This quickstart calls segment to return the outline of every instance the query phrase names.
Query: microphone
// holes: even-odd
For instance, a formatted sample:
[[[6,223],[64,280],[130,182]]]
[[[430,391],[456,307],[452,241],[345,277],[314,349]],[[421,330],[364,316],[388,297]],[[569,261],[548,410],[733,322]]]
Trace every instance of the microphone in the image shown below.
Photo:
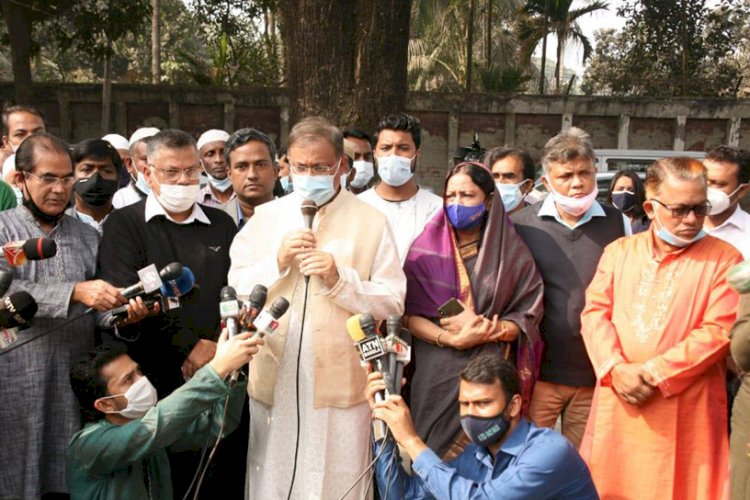
[[[34,316],[38,309],[37,301],[27,292],[23,291],[18,291],[0,300],[0,336],[0,348],[5,348],[16,341],[18,330],[29,326],[29,322]]]
[[[346,326],[351,338],[356,343],[362,362],[374,363],[374,369],[382,373],[386,384],[386,388],[385,392],[379,392],[375,394],[375,401],[378,402],[384,401],[386,396],[392,393],[392,384],[390,380],[390,369],[386,366],[387,362],[386,353],[382,342],[375,330],[375,321],[371,314],[358,314],[351,317],[347,320]],[[380,421],[373,422],[373,429],[375,440],[379,441],[385,438],[386,432],[386,426],[384,422]]]
[[[4,295],[7,291],[12,283],[15,274],[11,271],[4,270],[0,270],[0,295]]]
[[[159,290],[164,282],[177,279],[183,274],[183,265],[177,262],[173,262],[164,267],[161,271],[157,271],[155,265],[152,264],[138,271],[140,282],[121,290],[121,294],[126,298],[132,298],[144,294],[149,294]]]
[[[391,315],[386,322],[388,335],[385,340],[387,350],[389,357],[389,365],[392,385],[394,394],[400,394],[404,366],[411,361],[411,334],[406,330],[401,328],[402,318],[399,316]]]
[[[277,297],[268,309],[261,312],[254,323],[257,330],[255,336],[262,338],[267,335],[272,335],[279,326],[278,319],[286,313],[290,305],[288,300],[283,297]]]
[[[231,338],[237,335],[239,331],[239,325],[238,318],[240,310],[240,304],[237,298],[236,290],[232,287],[226,286],[220,290],[220,316],[222,320],[226,325],[229,338]]]
[[[7,243],[3,246],[3,250],[6,260],[10,266],[20,266],[25,264],[30,260],[42,260],[52,257],[56,255],[57,248],[55,240],[50,238],[35,238],[22,241],[12,241]]]
[[[750,260],[745,260],[745,261],[734,266],[728,271],[727,279],[731,287],[741,294],[750,293]]]
[[[177,300],[191,291],[195,286],[195,277],[191,270],[186,266],[178,264],[181,269],[178,277],[167,281],[161,285],[157,293],[147,297],[144,301],[149,309],[153,307],[159,301],[162,305],[162,311],[173,309],[174,307],[167,307],[172,300]],[[111,315],[108,321],[110,327],[113,327],[117,323],[127,317],[127,306],[124,305],[108,311]]]
[[[301,205],[301,209],[306,229],[312,229],[313,221],[314,217],[318,210],[318,207],[314,201],[310,199],[304,199]],[[304,276],[306,287],[309,282],[310,276]]]
[[[243,309],[242,326],[243,328],[251,331],[255,329],[253,323],[260,313],[266,302],[267,296],[267,289],[264,285],[258,284],[253,288]]]

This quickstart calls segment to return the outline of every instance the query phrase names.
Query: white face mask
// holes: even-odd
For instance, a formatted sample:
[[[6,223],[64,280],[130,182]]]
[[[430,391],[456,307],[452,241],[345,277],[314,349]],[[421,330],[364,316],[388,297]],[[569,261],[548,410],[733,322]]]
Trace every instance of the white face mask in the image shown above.
[[[206,174],[211,185],[220,192],[224,193],[232,187],[231,181],[228,176],[223,179],[217,179],[210,175],[211,174],[206,173]]]
[[[13,153],[15,154],[20,146],[20,143],[19,145],[15,145],[11,144],[11,148]]]
[[[413,173],[411,169],[411,165],[414,158],[408,158],[396,155],[390,155],[377,158],[378,169],[378,173],[383,181],[388,185],[394,187],[398,187],[403,185],[413,177]]]
[[[146,376],[142,376],[127,389],[125,393],[111,396],[102,399],[124,396],[127,400],[127,406],[122,410],[105,412],[109,414],[118,414],[129,419],[138,419],[143,417],[157,402],[157,392]]]
[[[520,205],[525,196],[521,190],[521,186],[524,186],[528,180],[525,180],[520,183],[514,184],[496,183],[496,186],[500,194],[506,212],[511,212]]]
[[[187,211],[195,204],[200,191],[200,184],[182,185],[159,184],[160,193],[156,198],[162,206],[168,211],[174,213],[182,213]]]
[[[330,175],[307,175],[291,174],[292,180],[293,190],[299,193],[305,199],[311,199],[320,207],[331,199],[335,193],[334,178],[338,173],[340,166],[340,159],[336,166],[336,171]]]
[[[577,198],[565,196],[555,191],[549,178],[547,176],[547,181],[555,203],[565,212],[574,217],[582,215],[590,209],[596,199],[598,192],[596,185],[591,193],[581,198]]]
[[[138,171],[136,180],[135,185],[139,191],[147,195],[151,193],[151,189],[142,171]]]
[[[708,215],[718,215],[726,211],[732,203],[731,198],[738,190],[745,185],[739,185],[732,193],[728,194],[716,188],[710,187],[707,190],[707,198],[711,205],[711,209]]]
[[[366,186],[374,176],[374,170],[373,163],[361,160],[352,162],[356,172],[351,184],[354,188],[362,188]]]

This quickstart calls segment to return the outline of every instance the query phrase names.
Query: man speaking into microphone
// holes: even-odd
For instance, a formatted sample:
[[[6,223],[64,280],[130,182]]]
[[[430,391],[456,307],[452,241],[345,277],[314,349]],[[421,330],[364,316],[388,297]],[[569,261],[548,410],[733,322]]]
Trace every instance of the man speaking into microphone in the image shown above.
[[[307,118],[294,126],[289,136],[288,155],[295,192],[261,206],[236,237],[230,253],[232,264],[228,280],[243,301],[257,283],[268,287],[268,304],[281,295],[292,303],[275,334],[268,338],[249,368],[249,386],[251,423],[247,473],[247,499],[340,497],[369,462],[370,410],[364,398],[365,376],[345,324],[353,313],[368,313],[380,320],[402,312],[406,284],[393,238],[384,216],[340,187],[340,178],[349,170],[343,155],[343,137],[339,130],[321,118]],[[308,199],[306,210],[313,209],[307,229],[301,207]],[[363,481],[350,497],[361,498],[367,486]]]

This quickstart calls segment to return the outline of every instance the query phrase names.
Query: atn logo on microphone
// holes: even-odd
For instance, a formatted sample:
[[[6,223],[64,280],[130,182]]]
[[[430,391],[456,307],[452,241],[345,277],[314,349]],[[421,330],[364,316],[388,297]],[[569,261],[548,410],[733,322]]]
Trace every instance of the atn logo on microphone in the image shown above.
[[[380,339],[377,337],[371,337],[364,340],[360,341],[357,345],[361,355],[362,360],[369,361],[385,354]]]

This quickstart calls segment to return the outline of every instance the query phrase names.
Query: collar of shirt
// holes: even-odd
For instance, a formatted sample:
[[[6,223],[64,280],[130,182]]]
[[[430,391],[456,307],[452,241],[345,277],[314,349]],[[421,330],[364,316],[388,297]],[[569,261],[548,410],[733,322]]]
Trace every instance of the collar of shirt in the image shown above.
[[[735,210],[729,218],[720,225],[710,230],[709,232],[717,231],[725,227],[730,225],[735,227],[740,230],[746,232],[750,232],[750,223],[747,222],[750,221],[750,217],[747,216],[747,213],[742,210],[738,203]]]
[[[198,203],[193,203],[192,213],[183,221],[176,221],[170,216],[158,201],[153,193],[147,196],[145,211],[145,219],[147,223],[153,218],[160,215],[165,217],[172,222],[181,225],[185,225],[193,223],[196,220],[207,225],[211,224],[210,219],[205,214]]]
[[[109,213],[99,222],[91,216],[87,214],[80,212],[73,208],[74,213],[76,217],[81,221],[97,229],[101,227],[105,222],[111,213]]]
[[[201,189],[199,198],[200,202],[205,202],[207,198],[213,201],[218,204],[223,204],[226,202],[221,202],[216,196],[211,187],[210,182]],[[236,193],[233,191],[228,201],[232,200],[236,197]]]
[[[563,221],[559,214],[552,194],[546,196],[538,213],[538,217],[546,216],[553,217],[559,223],[572,230],[590,221],[594,217],[606,217],[604,210],[598,201],[595,200],[592,205],[583,215],[575,225],[572,228]]]

